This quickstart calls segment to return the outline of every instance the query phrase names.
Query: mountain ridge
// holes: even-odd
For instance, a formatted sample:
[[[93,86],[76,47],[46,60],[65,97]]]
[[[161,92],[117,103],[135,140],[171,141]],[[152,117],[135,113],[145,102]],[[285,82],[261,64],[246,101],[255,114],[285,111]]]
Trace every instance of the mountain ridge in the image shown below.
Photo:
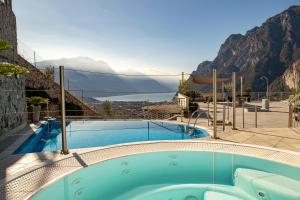
[[[118,73],[111,68],[108,64],[103,61],[96,61],[88,57],[76,57],[72,58],[65,58],[52,60],[48,60],[37,63],[40,68],[44,68],[50,66],[55,66],[55,81],[59,83],[59,72],[57,68],[59,65],[63,65],[65,68],[65,85],[69,90],[73,90],[73,93],[78,96],[81,96],[82,90],[84,91],[84,97],[100,97],[131,94],[140,93],[170,92],[174,89],[165,84],[161,83],[161,82],[134,70],[130,70],[130,73],[125,75],[121,72]],[[130,76],[132,75],[139,75],[137,76]]]
[[[300,50],[300,6],[291,6],[290,8],[274,16],[267,19],[261,26],[250,29],[244,35],[240,34],[233,34],[229,36],[221,46],[216,57],[213,61],[205,61],[199,64],[196,70],[192,72],[192,75],[212,76],[212,69],[216,68],[218,72],[218,76],[225,77],[231,76],[232,72],[237,72],[237,76],[244,76],[244,88],[251,88],[256,91],[266,91],[266,85],[265,81],[261,81],[260,77],[264,75],[270,80],[270,89],[274,91],[277,90],[292,90],[294,86],[290,84],[291,80],[287,80],[286,78],[291,76],[286,74],[285,78],[281,77],[286,73],[291,73],[290,67],[299,68]],[[202,90],[207,90],[211,89],[211,86],[207,86],[197,86],[197,89]]]

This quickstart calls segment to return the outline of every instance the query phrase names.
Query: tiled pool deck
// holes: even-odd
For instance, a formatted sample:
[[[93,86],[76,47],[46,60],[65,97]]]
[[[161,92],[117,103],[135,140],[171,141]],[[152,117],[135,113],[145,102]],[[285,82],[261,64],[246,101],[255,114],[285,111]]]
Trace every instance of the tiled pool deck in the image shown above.
[[[240,116],[242,112],[238,109],[237,115],[238,121],[238,130],[232,130],[229,126],[224,133],[221,130],[217,133],[220,139],[216,140],[211,139],[210,137],[188,141],[171,141],[153,142],[133,143],[129,145],[117,145],[109,147],[72,150],[69,155],[65,156],[55,152],[33,153],[22,155],[10,155],[33,131],[37,127],[33,126],[22,132],[22,134],[13,135],[5,140],[0,141],[0,146],[4,147],[10,147],[0,153],[0,200],[23,199],[28,197],[44,186],[52,182],[65,175],[95,163],[111,159],[134,154],[161,151],[208,151],[247,155],[276,161],[300,167],[300,128],[286,128],[287,124],[287,114],[286,107],[284,102],[271,103],[271,112],[259,113],[259,118],[264,120],[259,122],[259,128],[253,128],[253,113],[246,113],[246,117],[249,122],[243,130],[241,127]],[[200,119],[197,124],[205,127],[208,120]],[[22,138],[17,140],[15,138]],[[12,145],[7,144],[12,143]]]
[[[229,153],[234,156],[236,154],[249,156],[266,159],[288,164],[293,166],[300,167],[300,154],[295,152],[255,146],[212,141],[194,140],[189,140],[185,141],[172,141],[152,142],[134,143],[126,145],[116,145],[108,147],[87,149],[75,150],[71,151],[69,155],[65,156],[55,153],[48,153],[28,154],[15,162],[26,163],[28,164],[27,168],[8,176],[0,181],[0,200],[15,200],[26,199],[28,198],[43,187],[64,176],[75,171],[93,164],[112,159],[136,154],[152,152],[173,151],[204,151]]]

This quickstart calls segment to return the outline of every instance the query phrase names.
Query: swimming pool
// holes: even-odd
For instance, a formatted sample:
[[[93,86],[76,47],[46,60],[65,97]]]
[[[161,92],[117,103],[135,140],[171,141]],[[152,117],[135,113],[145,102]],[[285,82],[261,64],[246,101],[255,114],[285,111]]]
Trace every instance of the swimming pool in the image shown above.
[[[272,161],[252,157],[233,154],[197,151],[167,151],[165,152],[145,153],[123,157],[102,162],[80,170],[64,177],[46,187],[33,196],[30,200],[50,200],[54,199],[59,200],[81,199],[88,200],[180,200],[252,200],[256,199],[263,200],[293,200],[300,199],[300,169]]]
[[[186,132],[186,126],[174,123],[161,122],[157,121],[106,121],[92,120],[90,121],[68,121],[66,129],[67,135],[68,149],[74,149],[92,147],[98,147],[124,143],[144,141],[165,140],[177,140],[190,139],[204,137],[209,134],[203,129],[196,128]],[[42,124],[29,139],[24,142],[15,152],[15,154],[20,154],[47,151],[59,151],[61,148],[61,130],[59,121],[49,121]]]

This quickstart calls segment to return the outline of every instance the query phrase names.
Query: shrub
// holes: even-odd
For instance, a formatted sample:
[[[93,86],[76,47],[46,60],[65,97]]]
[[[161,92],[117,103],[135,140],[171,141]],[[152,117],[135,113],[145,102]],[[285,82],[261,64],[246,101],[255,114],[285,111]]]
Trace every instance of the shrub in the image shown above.
[[[28,70],[26,68],[16,65],[8,63],[0,63],[0,75],[7,75],[7,76],[11,75],[20,74],[24,74],[28,73]]]
[[[4,51],[10,49],[11,47],[11,46],[8,42],[1,40],[0,41],[0,51]]]
[[[27,98],[27,101],[30,105],[35,106],[41,105],[43,104],[47,104],[49,101],[49,99],[37,96],[33,96],[29,98]]]
[[[48,66],[50,67],[46,67],[44,71],[44,73],[47,79],[53,79],[54,77],[55,72],[54,67]]]

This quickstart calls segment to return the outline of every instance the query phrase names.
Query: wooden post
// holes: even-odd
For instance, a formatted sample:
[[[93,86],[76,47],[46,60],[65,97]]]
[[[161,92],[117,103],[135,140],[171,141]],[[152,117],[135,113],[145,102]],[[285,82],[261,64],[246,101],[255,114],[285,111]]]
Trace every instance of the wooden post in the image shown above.
[[[60,85],[61,103],[61,121],[62,139],[62,147],[61,154],[63,154],[65,155],[69,153],[67,146],[66,129],[66,121],[65,104],[65,98],[64,81],[64,66],[61,66],[59,67],[60,71]]]
[[[223,104],[223,133],[225,130],[225,122],[226,118],[225,120],[226,116],[226,106],[227,105]]]
[[[217,139],[217,74],[216,69],[213,69],[213,108],[214,106],[213,114],[214,118],[213,116],[213,138],[216,139]]]
[[[245,128],[245,121],[244,108],[244,103],[243,101],[242,108],[242,118],[243,124],[243,128]]]
[[[183,122],[183,117],[184,113],[183,108],[181,108],[181,122]]]
[[[181,86],[184,82],[184,72],[182,72],[182,73],[181,77],[182,75],[181,80]]]
[[[259,127],[258,126],[258,122],[257,111],[257,105],[255,105],[255,128]]]
[[[292,123],[293,119],[292,120],[293,114],[293,108],[292,104],[289,104],[289,113],[288,124],[288,128],[291,128],[292,127]]]
[[[224,81],[222,81],[222,98],[223,100],[221,101],[225,100],[225,96],[224,85]]]
[[[232,127],[233,130],[236,130],[236,72],[233,72],[232,77],[232,100],[233,112]]]
[[[240,94],[242,98],[243,96],[243,77],[241,75],[240,80],[241,83],[240,88]]]
[[[208,127],[210,125],[209,122],[210,120],[210,116],[209,118],[210,114],[210,104],[209,106],[210,102],[208,99],[208,108],[207,112],[208,118]]]

